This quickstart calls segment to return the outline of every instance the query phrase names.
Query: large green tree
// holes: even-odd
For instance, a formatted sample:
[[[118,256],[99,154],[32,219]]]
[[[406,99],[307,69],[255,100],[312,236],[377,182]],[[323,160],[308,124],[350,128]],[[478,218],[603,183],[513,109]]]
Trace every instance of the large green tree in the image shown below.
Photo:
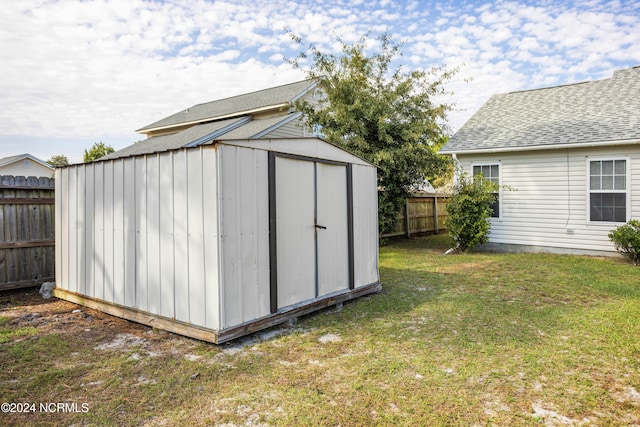
[[[97,143],[93,143],[95,144],[88,150],[85,149],[83,159],[84,162],[89,162],[94,161],[104,156],[115,152],[114,148],[108,145],[105,145],[102,141]]]
[[[325,53],[313,45],[305,45],[301,38],[290,32],[288,33],[302,48],[298,56],[286,60],[293,66],[304,71],[307,77],[316,81],[323,95],[320,99],[296,101],[295,107],[304,114],[306,123],[311,128],[320,129],[325,139],[362,157],[378,167],[379,201],[379,224],[381,232],[390,230],[411,191],[424,182],[442,173],[447,167],[448,160],[436,153],[448,136],[443,127],[450,105],[435,102],[433,98],[445,95],[444,85],[458,70],[440,67],[423,70],[404,71],[401,66],[392,67],[392,63],[401,56],[401,45],[395,44],[387,33],[375,38],[377,49],[371,54],[366,43],[371,39],[363,36],[355,44],[348,44],[339,39],[341,54]]]
[[[51,166],[58,167],[68,166],[70,163],[66,155],[54,155],[47,161]]]

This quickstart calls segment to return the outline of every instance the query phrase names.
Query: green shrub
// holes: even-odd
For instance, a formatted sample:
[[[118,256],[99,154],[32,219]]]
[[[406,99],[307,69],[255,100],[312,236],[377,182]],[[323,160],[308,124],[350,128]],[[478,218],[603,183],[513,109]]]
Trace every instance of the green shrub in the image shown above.
[[[489,219],[492,213],[492,206],[497,199],[498,184],[492,182],[479,176],[472,178],[464,173],[455,185],[453,193],[447,204],[448,216],[446,222],[446,226],[455,243],[455,251],[464,252],[479,244],[487,243],[490,227]]]
[[[618,227],[607,235],[613,243],[617,251],[621,254],[629,258],[636,266],[640,265],[640,220],[630,219],[627,224]]]

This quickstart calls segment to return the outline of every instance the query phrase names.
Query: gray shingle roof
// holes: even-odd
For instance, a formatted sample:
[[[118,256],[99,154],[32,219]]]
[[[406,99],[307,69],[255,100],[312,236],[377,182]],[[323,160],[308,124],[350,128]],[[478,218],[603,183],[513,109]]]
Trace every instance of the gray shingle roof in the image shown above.
[[[185,123],[201,122],[218,118],[222,118],[231,114],[236,114],[289,103],[310,89],[315,83],[310,80],[302,81],[237,96],[196,105],[179,112],[146,126],[136,131],[142,133],[154,129],[169,127]]]
[[[43,165],[43,166],[51,168],[53,170],[54,168],[48,163],[28,153],[22,154],[0,158],[0,166],[4,166],[11,163],[24,159],[29,159]]]
[[[299,117],[299,115],[289,113],[267,118],[251,120],[247,115],[230,119],[196,125],[177,133],[173,134],[152,137],[129,146],[103,157],[99,160],[109,160],[126,157],[173,150],[188,146],[210,144],[218,140],[251,139],[280,124]]]
[[[601,143],[640,139],[640,66],[628,69],[618,70],[608,79],[547,88],[494,95],[477,111],[439,152],[447,154],[469,151],[502,151],[525,148],[588,143]]]
[[[187,144],[210,135],[214,135],[219,131],[237,122],[242,118],[235,118],[193,126],[181,132],[173,134],[152,137],[129,146],[101,158],[99,160],[106,160],[151,153],[167,151],[180,148]]]

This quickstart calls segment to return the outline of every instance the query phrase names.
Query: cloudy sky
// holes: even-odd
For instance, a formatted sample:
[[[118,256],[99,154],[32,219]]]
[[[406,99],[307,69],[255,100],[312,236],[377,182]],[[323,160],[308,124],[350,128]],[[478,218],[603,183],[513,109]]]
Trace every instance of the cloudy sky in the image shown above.
[[[336,47],[334,34],[351,43],[362,35],[389,32],[397,42],[404,41],[400,62],[405,69],[428,69],[434,66],[462,67],[447,87],[455,93],[444,101],[457,105],[448,121],[454,132],[493,94],[611,77],[613,70],[640,65],[640,1],[631,0],[537,1],[515,0],[494,1],[286,0],[31,0],[3,1],[0,17],[0,157],[28,152],[44,160],[56,154],[64,154],[73,162],[81,162],[83,150],[100,141],[119,149],[143,138],[134,130],[195,104],[304,79],[304,75],[283,61],[283,56],[292,57],[300,50],[286,35],[285,27],[327,53]]]

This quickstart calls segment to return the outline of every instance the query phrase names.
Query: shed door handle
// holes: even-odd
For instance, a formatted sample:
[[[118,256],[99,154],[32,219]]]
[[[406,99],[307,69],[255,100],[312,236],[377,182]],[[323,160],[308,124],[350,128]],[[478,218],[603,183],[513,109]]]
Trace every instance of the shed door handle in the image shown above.
[[[327,227],[325,226],[320,225],[316,224],[315,227],[321,229],[327,229]]]

